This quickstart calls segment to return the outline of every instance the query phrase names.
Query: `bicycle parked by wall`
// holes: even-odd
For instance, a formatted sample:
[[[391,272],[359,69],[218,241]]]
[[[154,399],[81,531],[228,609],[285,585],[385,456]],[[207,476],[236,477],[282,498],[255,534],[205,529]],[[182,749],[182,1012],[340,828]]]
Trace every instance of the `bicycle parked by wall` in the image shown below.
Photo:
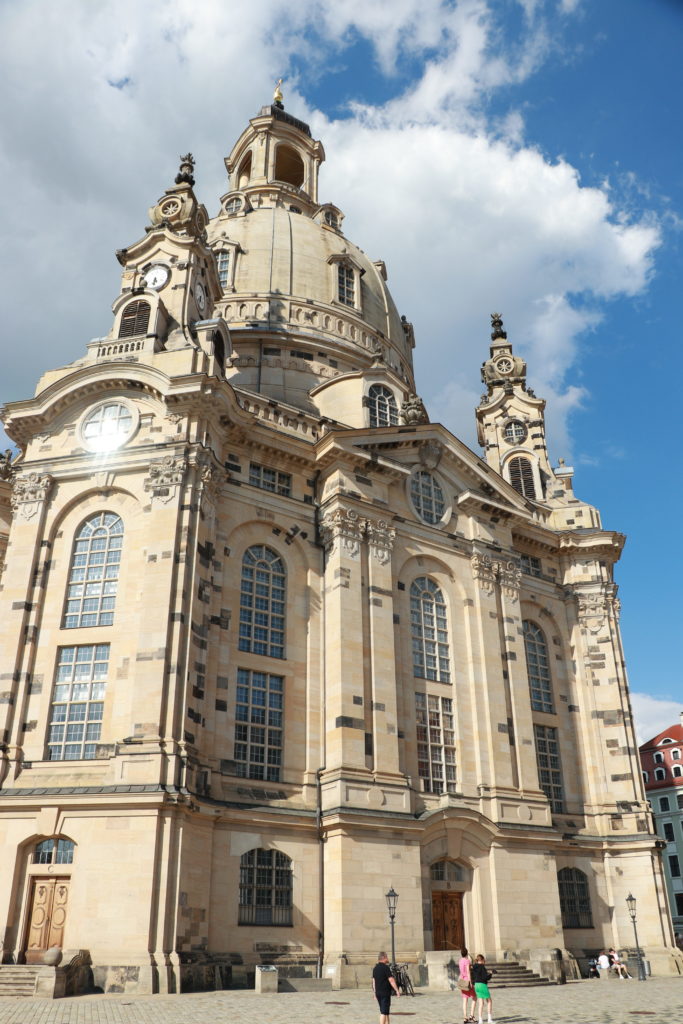
[[[408,973],[408,963],[402,964],[394,964],[390,965],[391,970],[400,991],[404,995],[409,995],[414,996],[414,990],[413,985]]]

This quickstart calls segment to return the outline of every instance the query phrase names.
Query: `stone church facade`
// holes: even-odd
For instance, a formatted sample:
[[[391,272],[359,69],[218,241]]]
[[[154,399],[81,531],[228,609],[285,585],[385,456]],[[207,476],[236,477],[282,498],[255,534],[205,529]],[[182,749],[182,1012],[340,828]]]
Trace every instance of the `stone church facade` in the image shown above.
[[[0,623],[0,938],[3,963],[40,962],[49,947],[90,958],[95,982],[106,991],[168,991],[243,982],[264,961],[331,977],[335,986],[364,984],[377,950],[388,946],[387,889],[399,892],[395,941],[398,955],[424,964],[434,985],[462,943],[494,959],[513,956],[546,973],[558,948],[571,972],[585,950],[633,944],[625,899],[631,889],[640,902],[639,935],[655,972],[679,971],[666,902],[659,850],[641,780],[621,644],[613,570],[625,539],[602,527],[597,509],[574,497],[571,468],[548,461],[543,402],[526,386],[526,370],[495,313],[478,422],[481,459],[439,423],[431,423],[414,385],[412,326],[395,310],[383,261],[370,259],[342,232],[343,211],[317,197],[323,146],[277,100],[251,120],[226,161],[229,186],[213,219],[196,199],[191,155],[156,205],[141,239],[118,253],[122,282],[108,336],[91,341],[77,362],[43,374],[34,397],[7,405],[3,419],[20,455],[0,462],[0,543],[5,544]]]

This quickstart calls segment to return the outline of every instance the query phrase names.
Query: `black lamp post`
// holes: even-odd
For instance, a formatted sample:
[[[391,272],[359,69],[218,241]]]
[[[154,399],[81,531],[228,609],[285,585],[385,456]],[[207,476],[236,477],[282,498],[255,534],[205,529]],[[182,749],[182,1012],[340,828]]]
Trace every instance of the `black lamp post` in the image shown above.
[[[395,948],[395,933],[394,929],[396,910],[398,899],[398,895],[394,890],[392,886],[385,896],[389,915],[391,934],[391,961],[392,965],[396,963]]]
[[[633,924],[636,948],[636,953],[638,964],[638,981],[646,981],[645,967],[641,950],[639,944],[636,923],[636,899],[630,892],[626,899],[629,914]]]

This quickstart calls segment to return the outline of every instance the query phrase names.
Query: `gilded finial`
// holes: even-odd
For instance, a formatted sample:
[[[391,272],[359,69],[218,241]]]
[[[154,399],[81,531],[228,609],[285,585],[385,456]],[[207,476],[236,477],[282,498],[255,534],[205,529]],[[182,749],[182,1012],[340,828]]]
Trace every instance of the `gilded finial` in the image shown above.
[[[283,95],[281,89],[283,79],[279,78],[276,83],[274,92],[273,97],[273,103],[279,107],[283,107]]]

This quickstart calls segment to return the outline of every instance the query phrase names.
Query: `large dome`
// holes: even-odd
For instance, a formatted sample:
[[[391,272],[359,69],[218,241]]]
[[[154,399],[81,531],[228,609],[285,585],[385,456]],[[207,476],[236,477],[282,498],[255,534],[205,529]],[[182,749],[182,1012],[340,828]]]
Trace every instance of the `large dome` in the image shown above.
[[[308,393],[320,382],[344,373],[362,371],[380,359],[391,372],[413,389],[412,330],[400,317],[388,289],[384,262],[372,260],[342,233],[343,214],[337,206],[317,202],[318,167],[324,156],[321,144],[311,139],[308,127],[274,106],[264,108],[249,124],[227,160],[231,188],[221,201],[221,210],[208,226],[209,241],[217,255],[224,299],[216,306],[229,325],[234,350],[233,369],[241,385],[264,391],[262,376],[257,380],[251,370],[267,364],[267,359],[297,363],[303,377],[289,380],[274,397],[310,408]]]

